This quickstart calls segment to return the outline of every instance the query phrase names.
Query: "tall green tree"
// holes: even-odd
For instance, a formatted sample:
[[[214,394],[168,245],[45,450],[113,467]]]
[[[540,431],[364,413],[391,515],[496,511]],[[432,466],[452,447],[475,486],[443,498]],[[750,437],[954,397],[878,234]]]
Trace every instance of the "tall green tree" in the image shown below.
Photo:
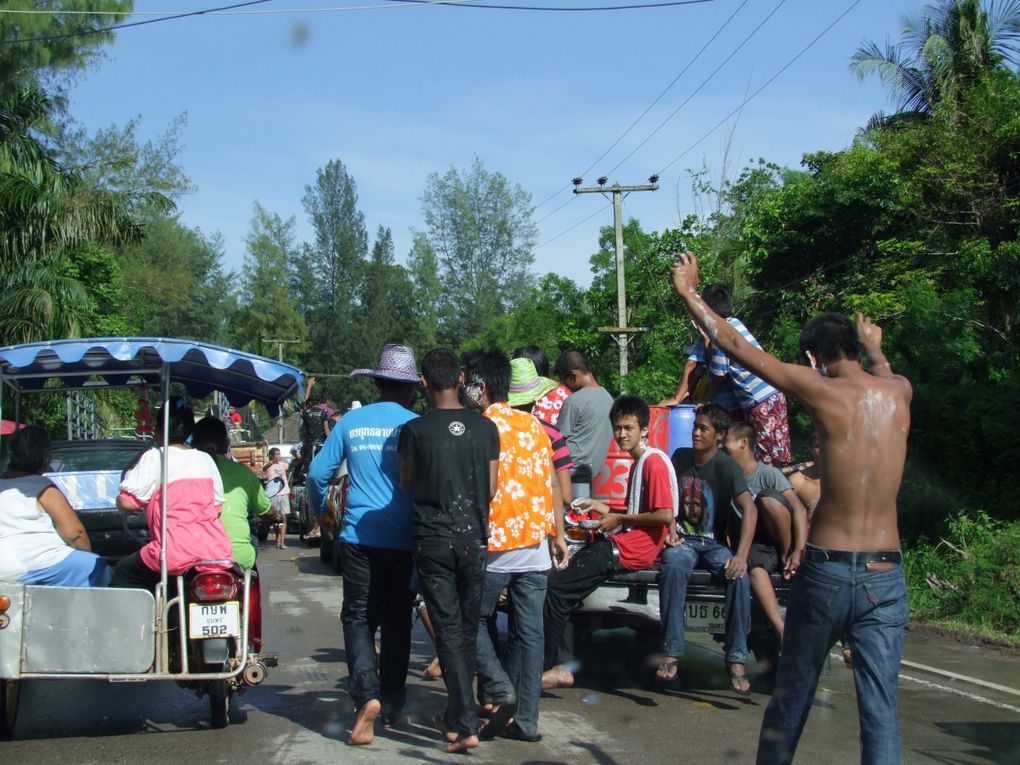
[[[978,82],[985,71],[1006,66],[1015,71],[1020,58],[1020,3],[1014,0],[983,2],[979,0],[940,0],[917,13],[902,17],[901,43],[895,45],[887,43],[884,48],[873,42],[865,42],[852,57],[850,69],[860,79],[877,74],[889,90],[900,112],[928,114],[943,100],[958,102],[966,90]]]
[[[139,333],[146,335],[192,338],[209,342],[224,343],[227,339],[227,319],[233,308],[229,276],[222,269],[222,238],[218,235],[206,235],[200,230],[187,227],[175,218],[153,214],[146,221],[145,238],[137,244],[125,247],[118,251],[127,299],[127,319]]]
[[[176,200],[197,190],[178,159],[183,148],[183,133],[187,123],[187,116],[183,114],[175,118],[162,134],[152,139],[141,141],[137,135],[142,119],[137,116],[121,127],[113,125],[90,134],[81,126],[69,126],[60,137],[59,157],[61,162],[77,170],[88,183],[115,193],[125,194],[136,206],[145,207],[151,204],[151,198]]]
[[[67,89],[77,76],[101,57],[103,46],[112,41],[114,33],[100,31],[123,20],[133,9],[133,0],[7,0],[4,5],[7,12],[0,15],[0,90],[0,101],[27,87],[44,91],[50,96],[49,107],[63,108]]]
[[[96,306],[103,304],[100,283],[79,280],[81,263],[71,260],[75,254],[92,245],[116,245],[141,239],[143,228],[134,212],[136,197],[131,193],[103,189],[74,169],[63,166],[38,138],[38,130],[49,112],[49,100],[37,90],[21,89],[0,102],[0,280],[6,286],[0,302],[0,337],[6,342],[20,342],[78,335],[86,327],[94,324]],[[150,201],[155,209],[165,209],[173,203],[160,195],[152,195]]]
[[[313,371],[332,374],[342,374],[357,366],[362,347],[356,315],[368,251],[368,237],[363,213],[359,209],[356,183],[340,160],[333,160],[317,171],[315,183],[305,186],[303,204],[312,224],[315,239],[304,250],[295,272],[311,278],[301,286],[311,294],[305,296],[310,343],[309,364]]]
[[[412,314],[418,326],[416,335],[420,338],[421,354],[436,346],[438,339],[439,307],[443,289],[440,281],[438,259],[435,251],[426,235],[421,232],[414,232],[411,247],[407,260],[407,271],[414,284]]]
[[[533,278],[530,272],[537,229],[533,221],[530,195],[517,184],[511,184],[501,173],[488,171],[477,157],[468,170],[460,171],[452,167],[443,176],[433,173],[428,177],[421,201],[430,242],[438,257],[440,279],[443,287],[439,308],[441,340],[456,345],[460,340],[481,330],[491,321],[514,310],[529,293]]]
[[[303,357],[307,349],[307,326],[297,309],[288,276],[289,265],[297,256],[298,251],[295,239],[295,218],[283,220],[278,214],[268,212],[256,201],[246,241],[246,251],[236,299],[237,309],[230,318],[229,335],[232,345],[245,350],[275,357],[276,346],[263,344],[263,340],[269,338],[294,341],[283,346],[285,359],[292,360]]]

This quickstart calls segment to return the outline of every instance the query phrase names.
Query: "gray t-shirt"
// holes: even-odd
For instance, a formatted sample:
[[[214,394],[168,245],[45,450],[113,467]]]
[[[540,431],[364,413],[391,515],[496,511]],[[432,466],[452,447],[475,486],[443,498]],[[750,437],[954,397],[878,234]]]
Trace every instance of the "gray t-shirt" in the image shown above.
[[[581,483],[590,482],[601,471],[613,440],[613,431],[609,416],[613,401],[612,396],[601,386],[582,388],[568,396],[564,402],[556,425],[566,439],[574,464],[572,475],[575,482]]]
[[[760,462],[753,472],[745,477],[745,481],[751,494],[755,498],[764,491],[772,495],[777,495],[793,488],[780,469]]]

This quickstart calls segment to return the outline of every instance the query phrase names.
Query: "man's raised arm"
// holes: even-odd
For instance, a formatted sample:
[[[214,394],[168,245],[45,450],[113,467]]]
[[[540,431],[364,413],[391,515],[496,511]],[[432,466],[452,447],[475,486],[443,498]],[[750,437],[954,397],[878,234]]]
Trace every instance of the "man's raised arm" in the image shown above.
[[[806,367],[784,363],[747,342],[734,327],[711,310],[698,293],[698,272],[697,261],[693,253],[687,252],[679,255],[670,272],[672,284],[679,297],[683,300],[689,312],[711,341],[726,354],[777,388],[793,395],[806,403],[813,401],[824,392],[824,385],[821,375]]]

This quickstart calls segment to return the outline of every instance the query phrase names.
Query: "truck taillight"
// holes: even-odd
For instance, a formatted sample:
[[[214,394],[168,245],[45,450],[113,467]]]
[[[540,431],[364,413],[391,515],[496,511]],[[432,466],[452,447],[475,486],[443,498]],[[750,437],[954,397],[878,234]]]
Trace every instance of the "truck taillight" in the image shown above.
[[[226,572],[210,572],[198,574],[191,583],[190,590],[192,597],[197,601],[202,602],[231,600],[237,597],[239,588],[237,579],[231,574]]]

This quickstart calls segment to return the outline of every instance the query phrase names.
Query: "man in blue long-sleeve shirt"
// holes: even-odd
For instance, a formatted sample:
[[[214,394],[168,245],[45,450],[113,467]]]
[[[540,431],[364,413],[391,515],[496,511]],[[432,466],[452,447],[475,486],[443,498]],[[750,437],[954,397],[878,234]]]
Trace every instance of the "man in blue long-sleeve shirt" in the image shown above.
[[[374,722],[381,712],[384,724],[396,720],[404,704],[412,619],[410,582],[412,569],[411,500],[400,487],[400,458],[396,447],[403,424],[418,416],[408,409],[420,381],[412,349],[399,345],[385,345],[377,369],[356,369],[350,376],[374,378],[381,398],[375,403],[348,412],[332,430],[309,468],[307,488],[309,506],[314,512],[323,513],[328,482],[343,460],[347,460],[348,487],[339,546],[343,580],[343,602],[341,616],[351,695],[358,713],[348,743],[367,744],[373,740]],[[377,657],[375,649],[375,630],[381,630],[381,647]]]

